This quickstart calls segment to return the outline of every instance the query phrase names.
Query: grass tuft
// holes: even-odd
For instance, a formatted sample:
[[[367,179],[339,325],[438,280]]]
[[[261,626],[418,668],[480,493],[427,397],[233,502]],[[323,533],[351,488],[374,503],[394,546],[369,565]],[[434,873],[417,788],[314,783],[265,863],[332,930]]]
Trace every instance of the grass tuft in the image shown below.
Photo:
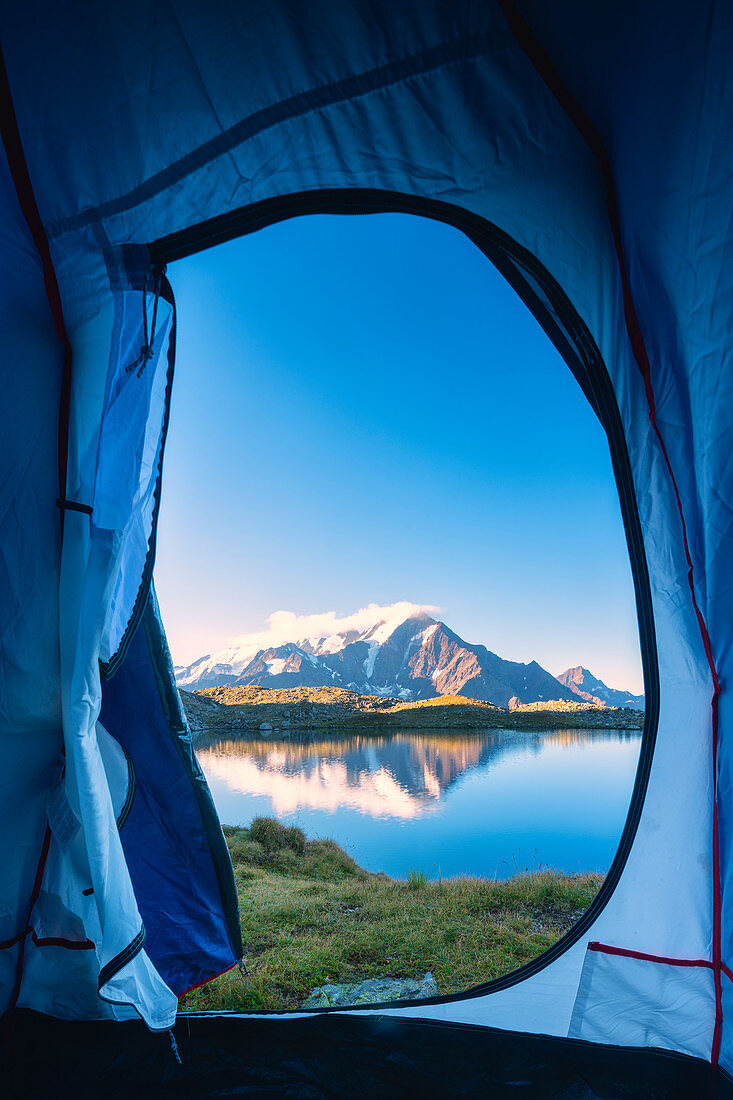
[[[301,856],[305,850],[306,838],[302,830],[296,827],[288,827],[272,818],[259,816],[253,819],[248,831],[250,840],[260,844],[265,851],[272,853],[288,849]]]

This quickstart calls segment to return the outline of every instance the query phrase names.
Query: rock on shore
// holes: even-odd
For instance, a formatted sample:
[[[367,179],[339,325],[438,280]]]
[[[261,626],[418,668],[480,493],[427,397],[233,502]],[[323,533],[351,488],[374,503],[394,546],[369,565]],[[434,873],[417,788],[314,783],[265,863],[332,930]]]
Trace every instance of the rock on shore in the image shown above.
[[[354,984],[330,984],[315,988],[302,1005],[303,1008],[322,1008],[372,1004],[395,1001],[420,999],[438,996],[438,987],[431,973],[427,972],[423,979],[370,979]]]

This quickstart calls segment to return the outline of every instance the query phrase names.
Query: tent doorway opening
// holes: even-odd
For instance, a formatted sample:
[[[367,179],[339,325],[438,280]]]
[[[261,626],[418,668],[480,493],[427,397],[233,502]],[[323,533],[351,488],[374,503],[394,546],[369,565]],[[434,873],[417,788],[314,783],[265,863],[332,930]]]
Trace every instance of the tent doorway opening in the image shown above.
[[[304,216],[192,255],[168,267],[178,307],[178,349],[158,541],[156,586],[195,743],[227,835],[239,893],[246,975],[224,976],[186,996],[182,1007],[266,1010],[451,995],[503,977],[553,948],[592,904],[616,855],[632,799],[642,737],[643,685],[632,577],[607,437],[575,377],[515,292],[476,246],[452,226],[396,212],[367,216]]]

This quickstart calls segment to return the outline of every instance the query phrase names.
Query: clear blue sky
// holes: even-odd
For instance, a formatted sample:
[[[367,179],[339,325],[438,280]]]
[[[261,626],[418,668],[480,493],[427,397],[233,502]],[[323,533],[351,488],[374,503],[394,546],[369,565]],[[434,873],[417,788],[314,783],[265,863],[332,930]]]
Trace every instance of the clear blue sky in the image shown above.
[[[316,216],[291,220],[170,266],[179,315],[178,350],[159,533],[156,584],[174,658],[179,664],[224,647],[235,635],[263,629],[272,611],[351,613],[368,604],[407,600],[441,607],[441,618],[463,637],[516,661],[536,659],[553,674],[580,662],[612,686],[642,690],[638,640],[629,564],[605,436],[573,377],[530,314],[484,256],[454,228],[401,214],[361,217]]]

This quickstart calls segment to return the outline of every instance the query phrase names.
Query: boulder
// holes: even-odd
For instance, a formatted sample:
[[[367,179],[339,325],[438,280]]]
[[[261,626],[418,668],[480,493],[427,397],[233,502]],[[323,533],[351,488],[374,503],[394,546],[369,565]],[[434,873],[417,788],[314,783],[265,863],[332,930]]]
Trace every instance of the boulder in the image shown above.
[[[427,972],[423,979],[395,979],[385,978],[369,979],[359,983],[330,984],[315,988],[302,1004],[302,1008],[322,1008],[418,999],[438,996],[437,984],[431,973]]]

